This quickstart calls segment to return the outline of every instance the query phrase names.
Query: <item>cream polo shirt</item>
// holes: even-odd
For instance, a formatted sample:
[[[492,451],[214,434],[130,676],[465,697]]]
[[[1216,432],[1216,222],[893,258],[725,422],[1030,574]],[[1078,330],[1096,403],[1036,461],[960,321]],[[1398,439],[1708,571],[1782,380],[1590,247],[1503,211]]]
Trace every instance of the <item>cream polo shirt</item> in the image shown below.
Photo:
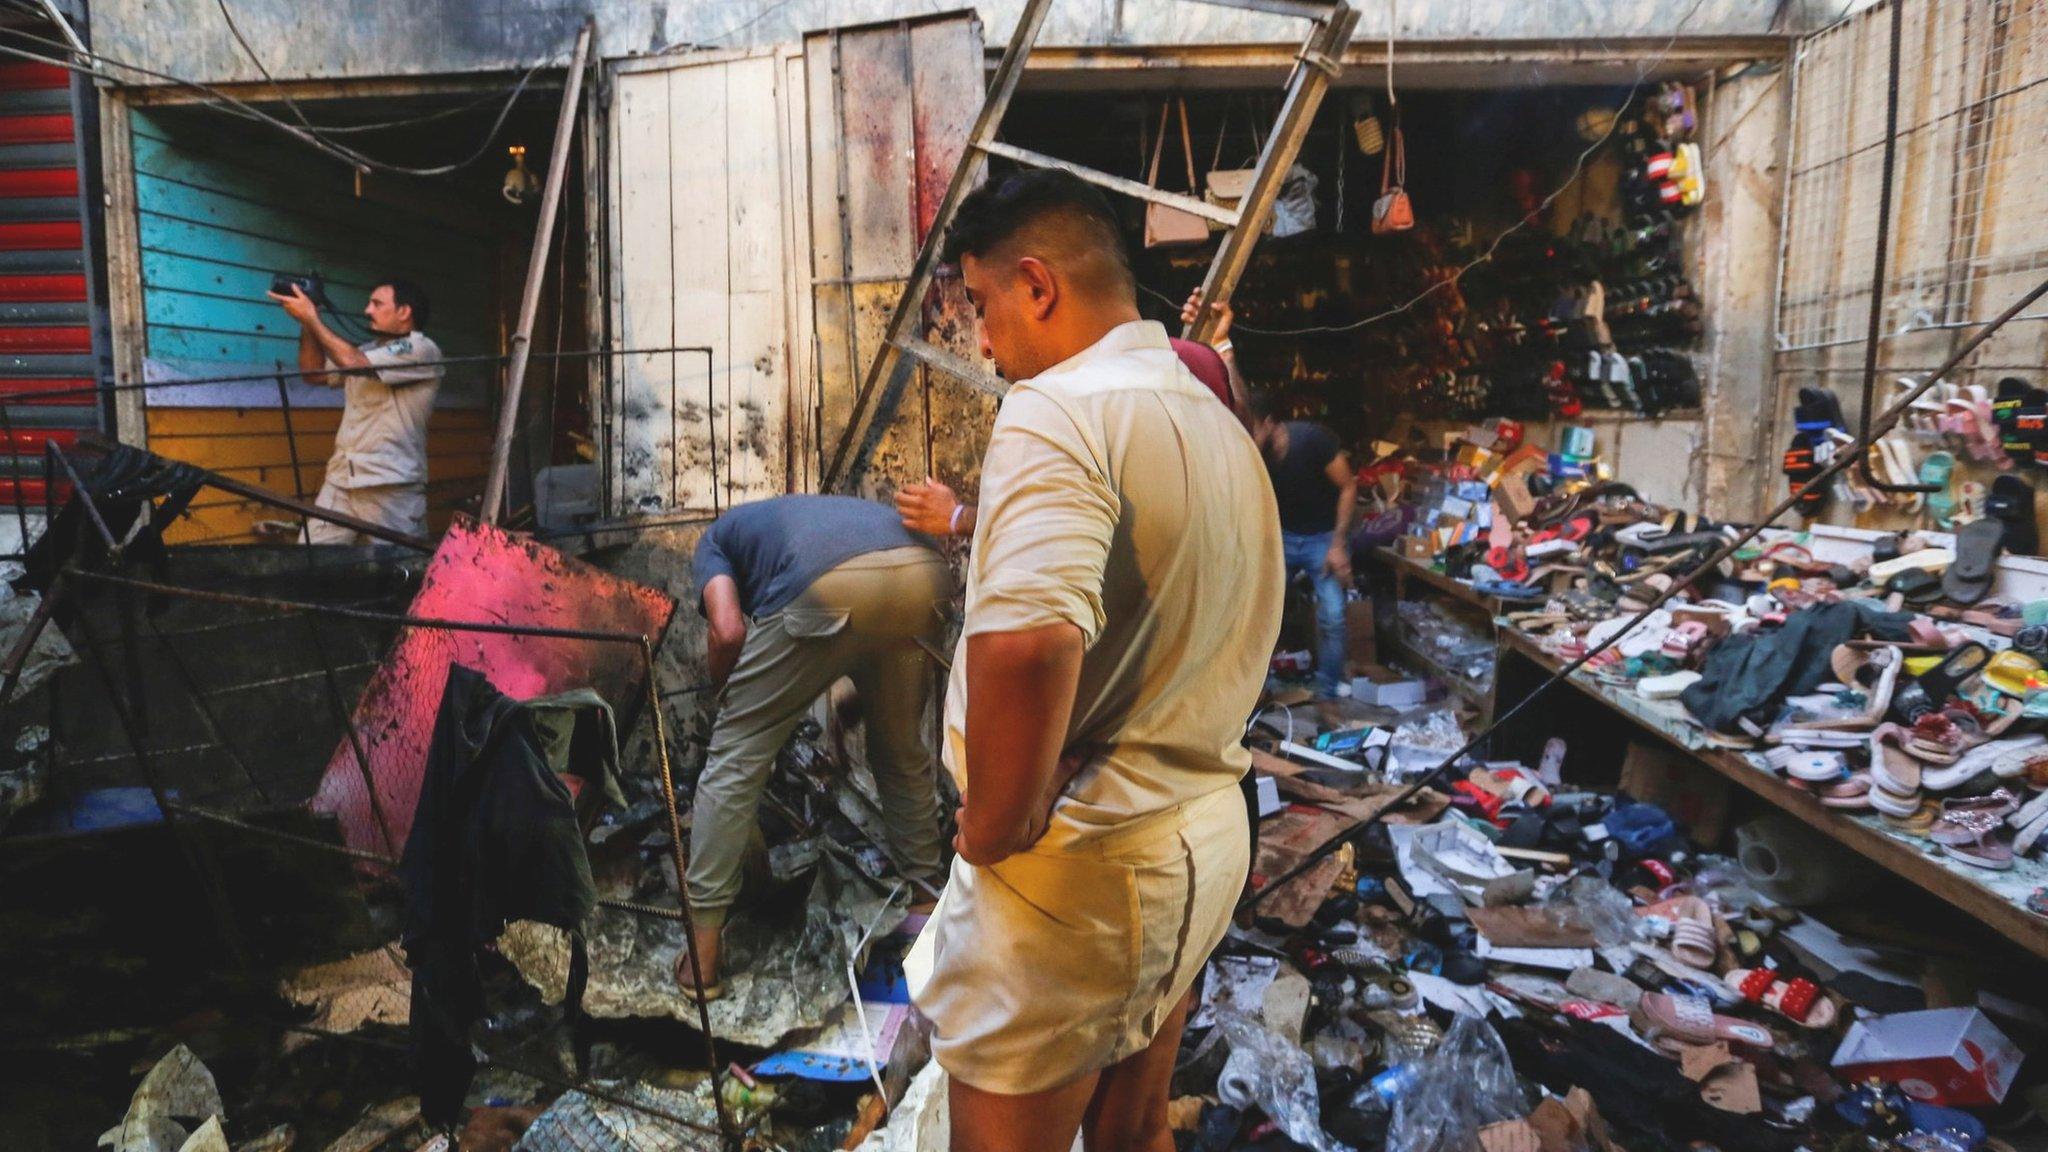
[[[1233,785],[1250,766],[1241,735],[1263,683],[1280,622],[1284,573],[1275,498],[1258,450],[1235,416],[1184,368],[1158,322],[1119,325],[1088,349],[1008,392],[995,422],[983,466],[978,519],[968,568],[965,619],[946,694],[944,762],[964,791],[971,791],[974,771],[965,750],[967,639],[977,633],[1025,630],[1063,621],[1077,625],[1087,642],[1066,749],[1083,754],[1086,764],[1062,793],[1041,850],[1106,834],[1116,827]]]
[[[431,338],[417,331],[406,336],[359,345],[374,370],[345,373],[345,408],[325,475],[327,485],[349,489],[398,484],[423,485],[427,478],[427,427],[443,372],[441,350]],[[328,371],[341,371],[331,360]]]

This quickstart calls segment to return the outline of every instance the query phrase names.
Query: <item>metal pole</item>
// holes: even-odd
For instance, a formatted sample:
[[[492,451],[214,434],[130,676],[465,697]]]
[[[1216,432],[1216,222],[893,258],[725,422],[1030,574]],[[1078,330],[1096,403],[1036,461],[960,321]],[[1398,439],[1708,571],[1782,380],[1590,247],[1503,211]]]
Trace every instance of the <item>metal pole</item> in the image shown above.
[[[1873,442],[1871,421],[1887,271],[1897,139],[1903,0],[1893,0],[1891,9],[1885,129],[1874,251],[1870,306],[1868,310],[1865,356],[1862,374],[1859,439],[1867,445],[1859,455],[1858,470],[1865,484],[1885,493],[1924,493],[1940,491],[1942,486],[1909,482],[1902,484],[1881,480],[1873,474],[1866,447]]]
[[[593,23],[587,20],[580,31],[569,66],[563,101],[558,116],[544,191],[508,366],[489,474],[485,486],[481,518],[487,524],[497,525],[503,510],[511,441],[516,427],[524,376],[530,359],[532,333],[563,186],[566,177],[568,148],[573,139],[587,56],[593,32]]]
[[[690,960],[693,979],[699,982],[693,997],[705,1046],[711,1081],[711,1091],[720,1130],[729,1149],[738,1149],[741,1140],[727,1113],[720,1082],[721,1063],[708,1014],[708,1003],[701,986],[704,976],[697,947],[687,885],[687,861],[683,845],[683,834],[673,779],[662,700],[656,683],[657,669],[652,642],[642,636],[638,645],[645,673],[646,692],[659,771],[659,777],[671,838],[671,862],[675,871],[685,950]]]

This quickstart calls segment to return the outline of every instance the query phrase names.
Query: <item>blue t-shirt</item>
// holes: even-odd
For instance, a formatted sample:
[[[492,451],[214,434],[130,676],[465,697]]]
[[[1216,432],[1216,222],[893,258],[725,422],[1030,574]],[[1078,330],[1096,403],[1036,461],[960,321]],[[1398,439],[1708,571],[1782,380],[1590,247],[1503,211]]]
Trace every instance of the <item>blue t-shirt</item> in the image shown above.
[[[701,612],[704,587],[718,574],[730,575],[737,585],[742,611],[749,617],[762,617],[784,608],[826,571],[858,555],[910,546],[935,547],[931,538],[906,530],[893,508],[854,497],[792,494],[745,504],[726,511],[702,536],[694,554],[692,570]]]

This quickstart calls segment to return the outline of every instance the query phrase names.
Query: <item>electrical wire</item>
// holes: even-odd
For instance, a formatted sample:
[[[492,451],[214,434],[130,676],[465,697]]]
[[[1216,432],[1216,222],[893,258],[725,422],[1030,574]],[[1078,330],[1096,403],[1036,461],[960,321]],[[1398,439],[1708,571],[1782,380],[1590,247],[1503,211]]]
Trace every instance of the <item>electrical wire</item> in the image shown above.
[[[485,91],[460,104],[410,116],[351,124],[310,124],[309,128],[322,137],[365,133],[423,125],[457,117],[509,96],[518,87],[516,82]],[[29,41],[70,54],[80,54],[79,49],[66,41],[34,34],[19,28],[9,28],[0,34]],[[0,6],[30,14],[30,9],[23,0],[0,0]],[[220,110],[244,119],[258,119],[238,109],[222,106]],[[524,74],[529,78],[544,67],[544,63],[535,65]],[[87,57],[95,55],[87,48],[82,54]]]
[[[126,62],[92,51],[81,52],[61,45],[66,56],[90,62],[91,67],[66,59],[37,53],[0,43],[0,54],[58,67],[101,80],[120,79],[105,72],[102,65],[165,82],[207,97],[199,103],[269,126],[361,172],[376,171],[418,177],[444,176],[476,162],[490,151],[507,118],[532,79],[547,62],[534,65],[514,86],[481,145],[473,153],[454,163],[427,167],[412,167],[383,162],[345,145],[326,139],[320,131],[282,120],[215,86]],[[54,46],[55,42],[39,37],[27,38]]]
[[[358,165],[367,169],[421,177],[448,174],[477,161],[494,146],[498,133],[539,65],[535,65],[514,87],[479,147],[468,157],[453,164],[426,168],[416,168],[375,160],[348,146],[326,141],[328,145],[355,157]],[[216,4],[233,38],[285,106],[306,130],[318,132],[294,99],[279,86],[267,66],[243,34],[234,18],[226,0],[216,0]]]
[[[1622,122],[1623,116],[1639,95],[1646,77],[1668,58],[1684,28],[1704,5],[1705,0],[1695,0],[1692,6],[1678,22],[1662,47],[1647,63],[1639,66],[1627,97],[1601,137],[1579,153],[1569,176],[1539,203],[1537,208],[1498,234],[1485,252],[1460,268],[1451,276],[1433,283],[1402,304],[1356,321],[1340,325],[1323,325],[1284,329],[1266,329],[1235,321],[1231,326],[1232,335],[1240,332],[1262,336],[1288,336],[1338,334],[1357,330],[1407,312],[1428,298],[1459,283],[1472,269],[1490,261],[1507,239],[1527,226],[1578,181],[1589,158],[1612,138]],[[1147,286],[1140,285],[1144,291],[1170,306],[1178,308],[1182,304]]]

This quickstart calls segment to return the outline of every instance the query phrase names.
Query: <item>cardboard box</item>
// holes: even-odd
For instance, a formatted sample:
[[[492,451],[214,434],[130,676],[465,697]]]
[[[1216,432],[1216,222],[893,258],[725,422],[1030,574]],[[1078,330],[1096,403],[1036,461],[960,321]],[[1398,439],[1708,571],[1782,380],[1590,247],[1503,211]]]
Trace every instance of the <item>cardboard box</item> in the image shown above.
[[[1408,535],[1398,538],[1397,545],[1399,554],[1405,558],[1423,560],[1431,558],[1435,552],[1430,539],[1426,536],[1414,535]]]
[[[1380,707],[1401,708],[1423,703],[1426,698],[1426,681],[1407,677],[1381,666],[1375,664],[1362,667],[1352,682],[1352,698],[1362,703]]]
[[[1720,842],[1726,830],[1732,783],[1701,766],[1692,756],[1659,744],[1631,743],[1625,754],[1618,783],[1619,790],[1636,799],[1659,806],[1686,830],[1690,842],[1706,848]]]
[[[1362,596],[1345,602],[1346,655],[1348,663],[1353,666],[1377,663],[1375,621],[1372,599]]]
[[[2005,1100],[2024,1054],[1976,1008],[1946,1008],[1890,1015],[1854,1022],[1832,1059],[1832,1067],[1847,1080],[1859,1080],[1874,1076],[1893,1082],[1914,1099],[1945,1106],[1977,1107],[1996,1105]]]

